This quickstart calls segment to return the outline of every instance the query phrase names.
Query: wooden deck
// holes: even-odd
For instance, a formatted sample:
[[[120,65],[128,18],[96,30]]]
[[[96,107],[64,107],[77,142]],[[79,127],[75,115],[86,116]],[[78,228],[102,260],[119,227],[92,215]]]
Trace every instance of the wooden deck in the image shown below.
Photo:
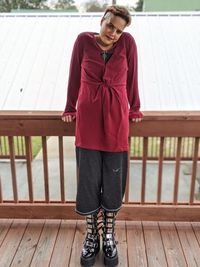
[[[16,219],[14,220],[0,219],[0,267],[6,267],[10,266],[14,267],[19,266],[24,267],[29,266],[46,267],[48,266],[53,267],[80,266],[79,260],[85,233],[85,222],[72,220],[24,220]],[[116,238],[118,242],[119,260],[120,258],[119,266],[142,267],[146,266],[153,267],[163,267],[167,266],[186,267],[196,267],[200,266],[200,223],[179,222],[175,223],[169,222],[146,222],[118,221],[116,227]],[[95,266],[103,266],[103,256],[101,252],[97,257]]]

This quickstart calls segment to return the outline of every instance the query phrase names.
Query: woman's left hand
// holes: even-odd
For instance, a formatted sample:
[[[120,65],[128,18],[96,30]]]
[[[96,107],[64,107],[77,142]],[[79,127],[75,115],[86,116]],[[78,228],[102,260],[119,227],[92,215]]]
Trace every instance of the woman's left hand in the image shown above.
[[[140,122],[142,121],[142,118],[132,118],[131,121],[133,122],[137,122],[135,123]]]
[[[143,112],[142,112],[138,110],[139,111],[129,111],[129,119],[131,122],[135,122],[136,123],[141,122],[144,116]]]

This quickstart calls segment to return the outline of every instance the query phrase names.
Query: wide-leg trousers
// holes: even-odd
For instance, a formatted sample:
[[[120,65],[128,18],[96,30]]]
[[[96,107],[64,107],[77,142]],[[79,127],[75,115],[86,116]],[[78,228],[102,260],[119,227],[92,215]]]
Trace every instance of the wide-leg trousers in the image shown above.
[[[101,207],[107,211],[117,212],[121,207],[125,190],[126,184],[127,171],[128,163],[128,151],[120,152],[110,152],[81,148],[76,146],[76,154],[78,177],[77,191],[76,202],[76,212],[82,215],[88,215],[97,212]]]

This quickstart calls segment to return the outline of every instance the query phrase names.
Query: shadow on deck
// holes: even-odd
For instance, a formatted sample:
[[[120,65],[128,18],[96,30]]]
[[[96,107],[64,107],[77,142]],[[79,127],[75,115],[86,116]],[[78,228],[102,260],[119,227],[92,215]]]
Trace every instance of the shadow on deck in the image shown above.
[[[26,220],[16,219],[14,220],[0,219],[0,267],[17,266],[26,267],[30,266],[45,267],[49,266],[53,267],[80,266],[79,260],[85,234],[85,222],[78,220]],[[144,266],[157,267],[174,266],[178,267],[191,266],[200,266],[200,223],[180,222],[176,223],[168,222],[145,222],[123,221],[117,221],[116,230],[116,239],[118,242],[119,262],[119,266],[143,267]],[[96,259],[95,266],[103,266],[103,256],[101,251]]]

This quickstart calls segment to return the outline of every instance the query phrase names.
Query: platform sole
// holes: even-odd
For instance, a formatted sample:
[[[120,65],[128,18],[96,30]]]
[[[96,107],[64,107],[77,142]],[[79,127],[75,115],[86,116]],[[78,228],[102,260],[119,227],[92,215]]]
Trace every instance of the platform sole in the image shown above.
[[[104,265],[107,266],[111,266],[109,267],[116,266],[118,263],[118,255],[114,256],[116,257],[111,258],[104,255]]]
[[[93,266],[95,263],[95,259],[97,255],[99,252],[99,250],[96,254],[89,258],[85,258],[82,256],[81,255],[80,261],[81,265],[87,267]]]

